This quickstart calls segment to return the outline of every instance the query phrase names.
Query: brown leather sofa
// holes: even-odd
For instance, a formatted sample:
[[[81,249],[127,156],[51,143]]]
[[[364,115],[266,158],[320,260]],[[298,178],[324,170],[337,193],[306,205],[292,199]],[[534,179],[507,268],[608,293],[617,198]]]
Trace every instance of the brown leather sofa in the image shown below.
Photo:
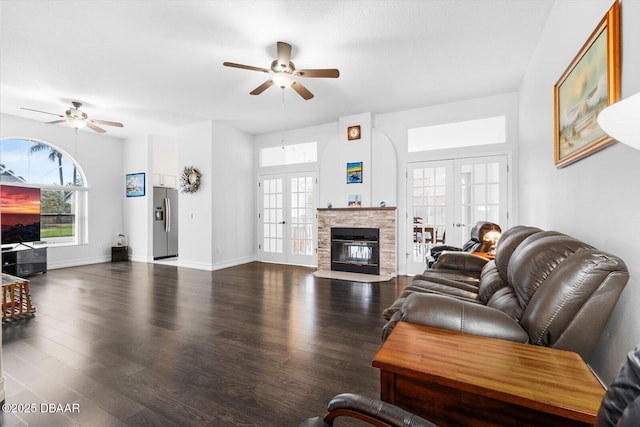
[[[619,258],[559,232],[541,230],[535,227],[517,226],[505,231],[497,245],[495,261],[487,261],[466,253],[442,254],[437,263],[420,275],[415,276],[395,303],[384,312],[388,322],[383,329],[384,340],[398,321],[404,321],[468,333],[557,348],[576,352],[586,359],[595,345],[629,277],[625,263]]]

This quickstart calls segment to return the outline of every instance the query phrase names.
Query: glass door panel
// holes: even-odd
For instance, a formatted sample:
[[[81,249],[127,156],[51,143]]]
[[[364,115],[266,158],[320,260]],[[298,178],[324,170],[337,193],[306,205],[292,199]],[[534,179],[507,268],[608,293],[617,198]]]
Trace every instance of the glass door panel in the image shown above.
[[[309,173],[291,173],[287,174],[262,176],[260,180],[261,195],[259,199],[261,203],[258,228],[261,232],[259,248],[259,259],[262,261],[316,266],[317,262],[316,248],[317,232],[315,213],[316,199],[316,175],[313,171]]]
[[[445,244],[451,246],[460,247],[469,240],[471,228],[479,221],[489,221],[497,223],[504,229],[509,226],[507,222],[508,194],[507,155],[493,156],[407,164],[407,178],[408,212],[406,242],[407,274],[416,274],[422,272],[426,267],[426,257],[431,246]]]
[[[283,204],[284,178],[276,176],[261,179],[262,199],[262,207],[260,216],[262,220],[261,226],[262,230],[261,246],[262,260],[274,262],[284,262],[284,224],[285,226]]]
[[[307,174],[291,174],[287,175],[289,184],[291,204],[289,208],[290,227],[289,228],[289,252],[287,262],[289,263],[305,265],[317,265],[317,258],[315,250],[316,246],[315,184],[316,179],[314,174],[305,173]]]
[[[507,160],[505,155],[478,158],[460,159],[455,160],[455,170],[459,196],[455,199],[457,216],[452,229],[452,245],[459,246],[468,241],[471,228],[479,221],[490,221],[498,224],[504,229],[507,225],[507,201],[508,195]]]
[[[409,266],[408,271],[413,274],[421,272],[426,268],[426,258],[431,246],[442,243],[446,237],[447,212],[453,211],[452,197],[447,197],[447,194],[453,194],[447,189],[453,170],[451,162],[434,162],[410,164],[408,168],[408,184],[407,192],[410,196],[408,202],[408,214],[407,223],[409,228],[407,236],[407,258]]]

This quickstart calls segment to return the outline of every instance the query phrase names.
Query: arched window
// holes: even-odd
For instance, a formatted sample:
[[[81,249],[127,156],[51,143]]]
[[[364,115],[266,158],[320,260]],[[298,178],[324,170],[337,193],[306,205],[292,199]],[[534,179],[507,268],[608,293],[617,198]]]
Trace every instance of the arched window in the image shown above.
[[[2,187],[2,223],[3,243],[12,243],[20,241],[21,237],[8,237],[8,229],[16,224],[18,220],[12,220],[11,215],[16,216],[20,208],[18,203],[10,215],[7,211],[11,205],[11,197],[15,201],[33,189],[38,189],[40,194],[40,209],[39,240],[50,245],[65,245],[86,243],[86,231],[87,221],[86,196],[87,192],[85,175],[79,165],[61,149],[45,142],[21,138],[0,139],[0,187]]]

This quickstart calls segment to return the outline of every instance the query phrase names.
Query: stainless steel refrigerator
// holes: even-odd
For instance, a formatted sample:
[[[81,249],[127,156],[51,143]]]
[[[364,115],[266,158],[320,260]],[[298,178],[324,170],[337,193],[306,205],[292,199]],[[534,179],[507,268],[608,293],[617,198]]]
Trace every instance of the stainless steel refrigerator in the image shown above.
[[[156,259],[178,256],[178,191],[173,189],[154,187],[153,192],[153,201],[154,205],[153,214],[153,257]]]

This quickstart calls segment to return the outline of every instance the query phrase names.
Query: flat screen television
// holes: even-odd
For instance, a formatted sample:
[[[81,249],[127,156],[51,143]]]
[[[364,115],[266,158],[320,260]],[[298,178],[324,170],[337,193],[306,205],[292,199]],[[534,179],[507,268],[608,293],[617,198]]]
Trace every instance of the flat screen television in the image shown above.
[[[0,192],[1,198],[0,210],[1,244],[6,244],[23,243],[40,241],[40,188],[34,188],[4,185],[0,185]]]

